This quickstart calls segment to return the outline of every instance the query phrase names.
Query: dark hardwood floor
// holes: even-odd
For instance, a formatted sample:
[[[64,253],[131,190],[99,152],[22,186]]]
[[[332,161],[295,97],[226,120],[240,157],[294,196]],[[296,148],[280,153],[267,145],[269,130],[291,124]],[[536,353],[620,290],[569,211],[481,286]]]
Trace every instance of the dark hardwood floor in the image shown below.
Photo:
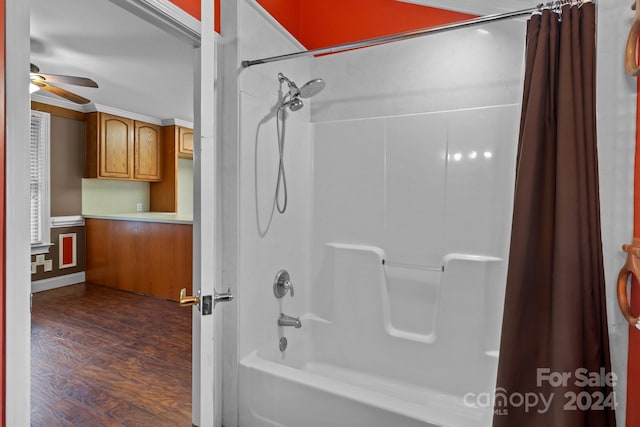
[[[31,426],[146,426],[191,426],[191,309],[179,307],[177,303],[89,284],[80,284],[33,294],[32,329]]]

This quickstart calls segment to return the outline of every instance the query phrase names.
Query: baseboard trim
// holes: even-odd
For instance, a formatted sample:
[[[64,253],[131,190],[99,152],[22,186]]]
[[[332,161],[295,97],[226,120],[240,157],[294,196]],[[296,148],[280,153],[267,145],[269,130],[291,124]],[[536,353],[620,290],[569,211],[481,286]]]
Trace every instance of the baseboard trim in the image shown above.
[[[74,284],[84,282],[86,278],[85,272],[76,273],[35,281],[31,282],[32,293],[40,292],[53,289],[62,287]]]

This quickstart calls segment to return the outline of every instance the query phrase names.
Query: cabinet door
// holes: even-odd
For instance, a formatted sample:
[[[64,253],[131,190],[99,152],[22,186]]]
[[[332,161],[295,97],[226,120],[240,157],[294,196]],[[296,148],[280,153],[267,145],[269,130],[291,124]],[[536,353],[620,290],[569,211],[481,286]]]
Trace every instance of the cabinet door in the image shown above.
[[[193,130],[188,128],[182,127],[178,127],[179,147],[179,157],[184,158],[193,158]]]
[[[137,180],[152,181],[160,181],[161,177],[161,127],[152,124],[136,121],[135,123],[134,174],[133,178]]]
[[[104,113],[100,113],[99,118],[99,127],[100,131],[99,146],[100,153],[99,158],[99,177],[106,178],[112,178],[131,179],[133,176],[133,140],[134,136],[133,131],[133,120]]]

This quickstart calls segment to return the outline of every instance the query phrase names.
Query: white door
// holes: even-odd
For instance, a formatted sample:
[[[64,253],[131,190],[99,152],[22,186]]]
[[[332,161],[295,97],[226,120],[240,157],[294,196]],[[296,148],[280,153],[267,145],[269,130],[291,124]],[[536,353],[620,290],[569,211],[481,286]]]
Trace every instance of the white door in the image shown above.
[[[192,385],[193,423],[201,427],[221,427],[221,379],[220,306],[216,306],[217,294],[215,285],[220,283],[218,240],[217,179],[215,139],[215,57],[214,8],[212,0],[201,0],[201,46],[196,51],[194,86],[194,128],[194,220],[193,231],[194,251],[193,292],[200,292],[200,305],[193,308],[193,352]],[[224,295],[220,300],[225,301]]]
[[[187,288],[183,300],[192,304],[192,422],[199,427],[221,427],[222,404],[221,399],[221,350],[220,305],[216,310],[217,302],[229,302],[232,298],[229,293],[215,288],[221,281],[218,243],[218,203],[216,155],[215,126],[215,92],[214,88],[216,51],[214,25],[214,0],[201,0],[201,17],[200,28],[195,31],[200,33],[200,46],[194,50],[194,206],[193,229],[193,283],[191,289]],[[157,24],[161,27],[192,35],[195,30],[180,20],[180,16],[170,15],[172,7],[168,0],[111,0],[136,13],[147,13],[159,20]]]
[[[192,422],[199,427],[221,427],[222,404],[221,399],[221,335],[220,306],[216,309],[217,302],[231,301],[230,295],[219,288],[221,280],[218,244],[218,223],[217,160],[215,133],[216,119],[214,82],[216,75],[216,53],[214,23],[214,0],[201,0],[201,20],[198,28],[192,28],[189,17],[183,20],[180,13],[171,12],[177,7],[168,0],[111,0],[165,29],[185,35],[201,45],[194,50],[194,204],[193,231],[193,283],[191,289],[185,284],[190,297],[197,296],[197,303],[192,308],[192,395]]]

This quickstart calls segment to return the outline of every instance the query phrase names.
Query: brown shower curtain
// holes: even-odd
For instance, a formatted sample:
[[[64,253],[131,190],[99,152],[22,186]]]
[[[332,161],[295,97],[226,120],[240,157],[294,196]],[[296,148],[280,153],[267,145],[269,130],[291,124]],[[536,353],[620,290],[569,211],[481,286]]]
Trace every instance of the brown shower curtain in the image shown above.
[[[586,2],[580,6],[563,6],[560,14],[547,10],[530,18],[527,28],[527,56],[518,155],[512,231],[493,425],[497,427],[539,427],[615,426],[605,295],[605,288],[600,229],[595,100],[595,4]]]

